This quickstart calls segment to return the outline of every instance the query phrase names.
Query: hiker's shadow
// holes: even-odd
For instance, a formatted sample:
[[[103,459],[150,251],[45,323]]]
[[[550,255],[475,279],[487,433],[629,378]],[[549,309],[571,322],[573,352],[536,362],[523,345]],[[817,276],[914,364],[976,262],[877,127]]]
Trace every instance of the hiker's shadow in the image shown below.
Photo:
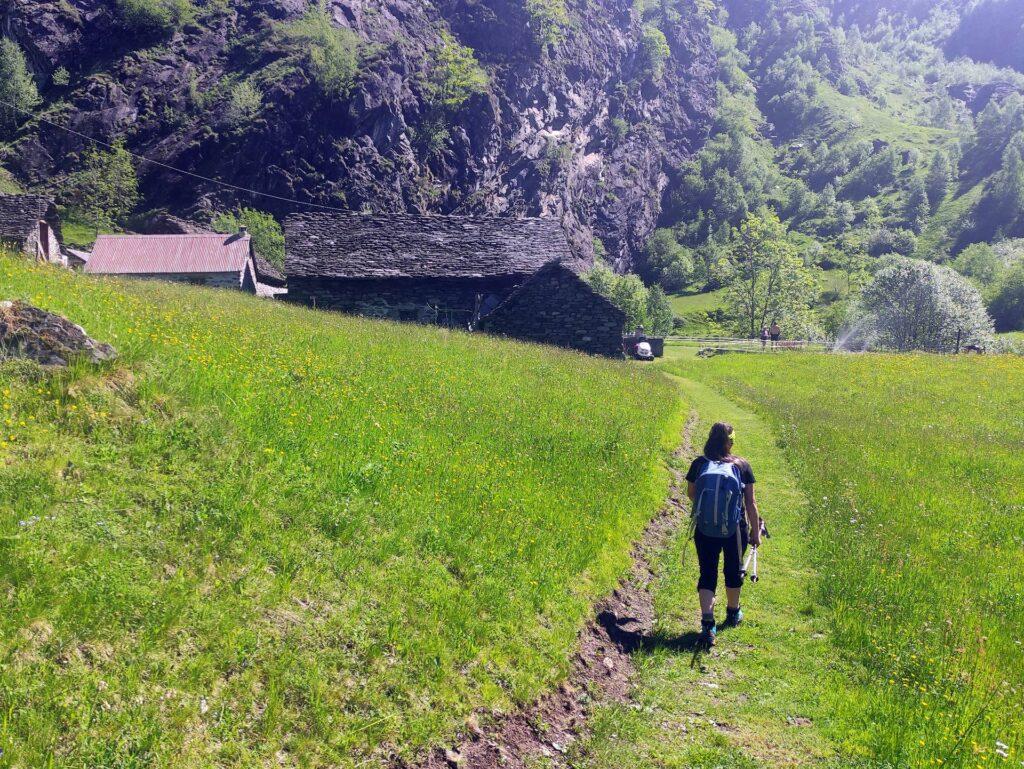
[[[652,653],[658,650],[663,650],[675,653],[687,653],[702,650],[701,635],[698,631],[692,631],[679,635],[670,634],[660,631],[644,637],[639,644],[639,650],[645,653]]]
[[[696,667],[703,657],[710,656],[711,648],[703,641],[701,633],[694,630],[680,635],[675,635],[662,632],[658,632],[645,636],[637,648],[644,653],[653,653],[658,650],[664,650],[673,654],[686,655],[691,655],[690,668]],[[719,626],[719,636],[731,628]]]
[[[610,611],[604,611],[599,614],[598,621],[605,629],[610,639],[626,654],[651,654],[661,649],[676,654],[694,654],[691,666],[696,663],[702,652],[711,651],[704,642],[701,633],[692,631],[679,635],[668,634],[663,631],[645,633],[640,630],[640,623],[633,617],[621,617]],[[721,626],[718,632],[728,631],[729,627]]]

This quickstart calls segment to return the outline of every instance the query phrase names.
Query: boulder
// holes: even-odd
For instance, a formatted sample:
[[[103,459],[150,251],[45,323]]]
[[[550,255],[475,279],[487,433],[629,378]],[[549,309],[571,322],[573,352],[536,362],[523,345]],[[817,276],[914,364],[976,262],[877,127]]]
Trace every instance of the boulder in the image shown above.
[[[112,346],[95,341],[89,337],[83,328],[60,316],[40,309],[20,301],[0,301],[0,360],[16,358],[31,360],[45,366],[65,367],[74,359],[84,357],[94,364],[115,359],[118,355]]]

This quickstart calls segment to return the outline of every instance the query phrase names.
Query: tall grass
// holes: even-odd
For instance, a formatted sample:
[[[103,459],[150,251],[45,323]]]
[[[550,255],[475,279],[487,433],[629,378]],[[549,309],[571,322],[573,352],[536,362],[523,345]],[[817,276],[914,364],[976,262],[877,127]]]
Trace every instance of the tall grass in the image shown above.
[[[454,333],[361,320],[270,304],[236,294],[159,284],[104,282],[0,258],[0,298],[21,297],[68,316],[122,352],[118,364],[100,371],[81,365],[62,375],[7,362],[0,371],[0,765],[27,767],[380,766],[445,738],[478,706],[502,710],[533,697],[564,674],[577,631],[593,598],[610,588],[627,562],[629,546],[665,493],[660,460],[683,415],[678,392],[666,379],[622,364]]]
[[[811,505],[803,531],[776,531],[777,536],[807,538],[819,570],[818,597],[831,609],[833,640],[861,671],[858,695],[835,704],[835,732],[850,754],[870,766],[1017,766],[1024,762],[1024,500],[1020,481],[1024,471],[1024,359],[1007,357],[961,358],[874,356],[744,356],[675,364],[678,369],[740,399],[770,417]]]

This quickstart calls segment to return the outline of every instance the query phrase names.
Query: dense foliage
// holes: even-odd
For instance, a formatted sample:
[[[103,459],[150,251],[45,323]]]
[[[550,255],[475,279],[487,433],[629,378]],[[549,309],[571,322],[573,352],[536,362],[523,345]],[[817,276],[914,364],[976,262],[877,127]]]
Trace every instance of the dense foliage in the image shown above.
[[[599,294],[607,298],[626,314],[626,331],[631,332],[642,328],[650,335],[664,336],[670,333],[673,327],[673,312],[666,295],[659,285],[647,287],[637,275],[618,275],[604,265],[598,265],[585,277],[592,288]]]
[[[190,0],[115,0],[115,6],[122,24],[135,38],[136,42],[151,43],[168,36],[195,17],[195,8]]]
[[[212,218],[211,227],[217,232],[230,234],[238,232],[241,227],[246,227],[250,234],[255,253],[280,269],[284,266],[285,252],[285,241],[283,229],[273,216],[264,212],[249,208],[243,208],[236,212],[221,213]]]
[[[952,4],[890,6],[886,13],[851,14],[842,3],[814,8],[773,0],[752,4],[726,4],[730,11],[713,14],[712,32],[719,60],[719,110],[710,138],[701,152],[672,178],[661,226],[649,242],[640,273],[673,293],[715,290],[729,280],[737,230],[750,214],[770,207],[791,232],[808,237],[801,250],[805,263],[831,268],[857,263],[856,273],[877,269],[877,259],[894,254],[969,266],[956,258],[966,249],[1024,234],[1024,75],[967,60],[947,60],[943,45],[960,21],[964,10]],[[850,280],[846,296],[826,297],[813,308],[812,327],[833,328],[843,313],[836,302],[854,299],[857,287]],[[731,322],[749,330],[749,319],[732,307]],[[992,279],[986,286],[986,299],[993,299]]]
[[[62,196],[72,218],[93,226],[98,230],[107,229],[117,225],[123,225],[139,201],[138,181],[134,161],[120,140],[108,150],[97,147],[86,152],[79,169],[68,178],[64,186]]]
[[[301,18],[278,27],[276,40],[308,73],[326,98],[339,99],[348,94],[358,71],[360,59],[360,40],[356,33],[346,28],[335,26],[327,6],[323,4],[313,5]]]

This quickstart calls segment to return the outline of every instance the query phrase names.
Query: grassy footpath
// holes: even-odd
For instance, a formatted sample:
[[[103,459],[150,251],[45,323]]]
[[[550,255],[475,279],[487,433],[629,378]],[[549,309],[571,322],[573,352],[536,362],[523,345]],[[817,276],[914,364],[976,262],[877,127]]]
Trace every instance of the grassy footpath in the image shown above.
[[[124,767],[385,766],[393,753],[409,757],[450,734],[474,707],[511,709],[560,679],[592,601],[610,589],[627,564],[630,544],[662,501],[667,477],[661,463],[686,414],[675,385],[654,372],[525,345],[306,311],[229,293],[158,284],[99,281],[0,257],[0,298],[20,297],[67,315],[123,353],[116,366],[55,374],[14,362],[0,368],[0,767]]]
[[[581,748],[586,758],[582,765],[593,769],[648,768],[776,767],[827,764],[837,755],[830,716],[845,693],[846,668],[836,658],[824,634],[828,624],[811,597],[816,579],[806,566],[808,556],[798,532],[804,527],[808,508],[785,459],[777,449],[771,431],[761,419],[701,385],[688,380],[683,385],[686,399],[699,413],[702,421],[694,434],[697,451],[711,421],[726,420],[734,424],[738,437],[737,450],[751,460],[756,472],[762,512],[770,522],[774,537],[764,549],[760,584],[746,588],[744,603],[748,619],[739,629],[724,631],[714,652],[700,657],[696,666],[688,644],[700,614],[695,589],[697,570],[696,558],[688,532],[681,535],[660,561],[655,600],[658,622],[654,644],[637,655],[638,673],[636,702],[600,709],[593,720],[593,735]]]
[[[810,562],[821,574],[814,584],[814,601],[825,608],[829,642],[851,672],[845,696],[836,700],[829,732],[848,761],[874,767],[1019,766],[1024,759],[1024,591],[1021,580],[1024,557],[1020,479],[1024,471],[1024,361],[1013,357],[859,356],[782,355],[729,357],[667,364],[767,417],[811,506],[803,530],[788,532],[806,540]]]

